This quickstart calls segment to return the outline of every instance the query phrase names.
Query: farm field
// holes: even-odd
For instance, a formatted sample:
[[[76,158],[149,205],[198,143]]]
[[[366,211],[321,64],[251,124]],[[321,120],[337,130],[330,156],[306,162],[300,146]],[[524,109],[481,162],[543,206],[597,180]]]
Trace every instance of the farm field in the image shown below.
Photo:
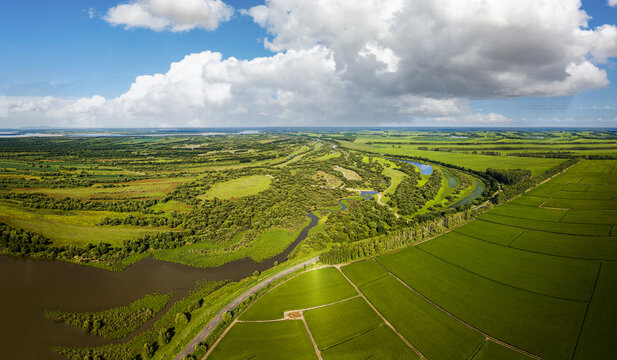
[[[428,359],[605,359],[617,351],[612,340],[617,331],[614,319],[614,299],[617,286],[617,251],[613,229],[617,222],[614,211],[592,199],[586,199],[585,193],[593,193],[588,185],[612,185],[613,176],[598,175],[597,171],[610,172],[617,168],[617,161],[599,160],[584,160],[536,188],[517,197],[510,203],[495,207],[468,224],[423,243],[384,255],[342,266],[326,268],[333,274],[339,270],[362,296],[356,297],[350,292],[347,300],[304,312],[304,316],[324,358],[332,345],[359,332],[371,333],[380,322],[374,311],[390,325],[376,328],[390,329],[403,338],[407,348],[415,352],[409,357],[423,356]],[[565,192],[579,200],[583,205],[575,208],[554,206],[548,201]],[[347,341],[345,351],[368,355],[372,342]],[[255,303],[254,308],[261,309],[274,301],[274,296],[283,298],[276,288]],[[333,327],[328,322],[342,324],[347,313],[354,313],[357,323]],[[315,288],[290,280],[296,294]]]

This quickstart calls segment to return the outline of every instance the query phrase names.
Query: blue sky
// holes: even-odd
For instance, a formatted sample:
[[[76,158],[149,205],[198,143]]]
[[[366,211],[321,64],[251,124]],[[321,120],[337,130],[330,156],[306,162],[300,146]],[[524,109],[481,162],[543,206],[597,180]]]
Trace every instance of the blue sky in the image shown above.
[[[270,12],[270,24],[258,24],[258,17],[241,14],[240,9],[249,9],[265,2],[230,0],[224,2],[236,11],[229,21],[222,21],[214,31],[197,28],[184,32],[156,31],[147,28],[115,26],[104,18],[111,8],[135,1],[87,0],[22,0],[1,2],[0,7],[0,96],[10,97],[14,103],[20,98],[51,96],[57,100],[87,98],[99,95],[108,100],[118,97],[127,92],[139,75],[167,74],[171,63],[180,61],[187,55],[209,50],[221,53],[223,59],[230,57],[249,60],[259,57],[269,57],[292,50],[304,50],[291,39],[296,35],[285,27],[277,28],[272,20],[275,9]],[[407,83],[394,85],[360,103],[378,104],[382,100],[390,104],[388,108],[380,109],[357,125],[423,125],[456,123],[473,125],[474,114],[498,114],[513,125],[522,126],[568,125],[617,126],[617,70],[615,59],[609,56],[607,61],[593,62],[597,68],[606,71],[610,86],[599,89],[584,86],[564,96],[552,96],[551,91],[539,92],[537,96],[525,96],[527,89],[520,90],[515,96],[499,96],[505,90],[496,88],[494,92],[448,92],[455,86],[442,79],[446,93],[442,94],[431,89],[425,91],[410,83],[422,83],[413,76]],[[331,114],[340,125],[354,124],[350,119],[358,114],[337,110],[356,107],[345,97],[343,105],[314,103],[323,110],[319,112],[294,109],[296,118],[306,116],[298,125],[323,124]],[[360,51],[375,56],[381,68],[376,71],[375,84],[368,86],[355,78],[342,78],[344,84],[355,83],[348,91],[360,94],[381,87],[388,88],[384,67],[392,65],[386,58],[390,47],[384,47],[371,53],[368,40],[366,49]],[[582,8],[591,16],[588,27],[617,24],[617,7],[608,6],[605,0],[583,0]],[[324,44],[336,63],[336,69],[353,69],[353,65],[338,48],[340,41],[326,33],[322,39],[310,32],[304,39],[299,30],[297,38],[315,42],[312,46]],[[224,125],[251,123],[257,115],[251,115],[253,103],[246,106],[244,97],[233,97],[234,107],[224,111],[234,115],[244,111],[242,120]],[[272,125],[285,124],[286,108],[270,111],[260,107],[260,124],[269,125],[268,115],[276,119]],[[87,120],[68,122],[58,121],[59,125],[90,126],[106,124],[99,110]],[[20,121],[32,126],[38,114],[11,116],[11,110],[4,121],[0,115],[0,127]],[[300,94],[285,84],[281,89],[269,86],[270,98],[280,100],[287,94]],[[185,117],[197,125],[214,125],[206,119],[196,118],[192,112]],[[437,111],[425,99],[437,98]],[[264,37],[274,41],[274,46],[264,47]],[[161,126],[182,123],[181,119],[171,123],[161,122]],[[494,117],[478,117],[480,124]],[[44,125],[55,124],[51,115]],[[142,115],[134,115],[135,119],[148,120]],[[406,57],[398,53],[402,65]],[[454,99],[454,106],[443,99]],[[272,0],[270,7],[281,1]],[[389,97],[395,91],[397,98]],[[279,100],[279,106],[288,106]],[[235,96],[233,84],[230,92]],[[346,61],[343,66],[338,59]]]
[[[224,23],[215,31],[195,30],[181,33],[155,32],[148,29],[127,29],[111,26],[101,18],[108,9],[122,2],[105,0],[20,0],[16,1],[3,1],[0,6],[0,90],[6,95],[41,95],[83,97],[99,94],[108,97],[117,96],[126,91],[137,75],[166,72],[171,62],[181,60],[185,55],[206,50],[218,51],[227,56],[246,58],[270,55],[260,40],[266,35],[265,30],[254,23],[250,17],[236,13],[231,21]],[[236,9],[254,6],[262,1],[226,1]],[[91,8],[94,12],[92,19],[88,14]]]

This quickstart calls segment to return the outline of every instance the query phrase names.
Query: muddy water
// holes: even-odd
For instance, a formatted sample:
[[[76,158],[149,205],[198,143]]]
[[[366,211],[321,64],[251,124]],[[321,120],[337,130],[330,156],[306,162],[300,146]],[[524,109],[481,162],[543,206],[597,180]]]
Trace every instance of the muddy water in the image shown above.
[[[56,323],[44,317],[43,309],[85,312],[102,310],[127,304],[147,294],[157,292],[161,293],[174,292],[174,301],[186,295],[198,279],[221,280],[225,279],[236,280],[249,276],[256,270],[262,271],[272,267],[275,261],[284,262],[291,251],[308,235],[308,231],[318,223],[318,218],[310,212],[311,223],[299,234],[297,239],[282,253],[261,263],[256,263],[250,258],[237,260],[215,268],[195,268],[148,258],[130,266],[122,272],[114,272],[57,261],[32,260],[0,256],[0,359],[56,359],[61,358],[49,348],[54,345],[79,346],[96,346],[110,343],[110,341],[89,335],[80,329]]]

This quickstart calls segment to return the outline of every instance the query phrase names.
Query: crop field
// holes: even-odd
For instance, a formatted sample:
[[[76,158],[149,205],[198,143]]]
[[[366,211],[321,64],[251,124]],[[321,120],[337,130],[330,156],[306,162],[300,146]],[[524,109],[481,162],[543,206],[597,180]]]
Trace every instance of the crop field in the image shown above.
[[[290,359],[312,360],[317,358],[309,337],[301,321],[282,321],[278,322],[252,323],[239,323],[232,327],[227,335],[210,355],[208,359],[279,359],[283,360]]]
[[[614,298],[617,294],[617,242],[613,230],[617,222],[616,210],[608,209],[594,197],[586,198],[584,193],[593,193],[587,185],[611,185],[613,176],[598,176],[593,173],[599,169],[612,172],[617,161],[586,160],[581,162],[549,181],[503,205],[494,207],[476,220],[429,241],[388,254],[342,266],[340,270],[363,297],[353,297],[353,291],[341,296],[337,303],[305,311],[303,316],[325,360],[339,347],[340,358],[364,358],[373,351],[373,341],[343,341],[348,338],[358,339],[354,334],[388,330],[405,340],[411,358],[421,355],[428,359],[592,359],[609,358],[617,349],[613,340],[616,333]],[[275,304],[274,297],[288,298],[279,288],[292,283],[294,296],[315,287],[295,281],[305,274],[274,289],[255,304],[246,314],[269,307],[277,309],[278,316],[252,316],[251,320],[280,318],[283,307]],[[553,206],[549,201],[565,193],[586,204],[577,208]],[[332,267],[320,270],[335,274],[337,270]],[[346,316],[353,316],[354,322],[345,323]],[[363,355],[342,357],[352,352]],[[322,305],[332,302],[323,299]],[[288,310],[302,306],[289,306]],[[382,324],[384,318],[390,325]]]
[[[303,274],[293,279],[274,289],[265,297],[250,308],[246,313],[242,315],[241,320],[251,321],[260,320],[273,320],[283,318],[284,311],[302,309],[332,303],[352,297],[357,295],[354,289],[338,271],[334,268],[326,268],[321,270],[311,271]]]

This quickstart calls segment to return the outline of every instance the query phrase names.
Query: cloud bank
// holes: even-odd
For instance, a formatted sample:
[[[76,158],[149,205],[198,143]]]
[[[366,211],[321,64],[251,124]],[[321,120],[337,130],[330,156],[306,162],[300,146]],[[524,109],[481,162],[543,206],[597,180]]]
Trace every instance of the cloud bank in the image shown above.
[[[233,8],[219,0],[137,0],[132,2],[118,5],[109,9],[103,19],[112,25],[123,25],[126,29],[135,28],[148,28],[155,31],[169,30],[175,32],[181,32],[199,28],[212,31],[216,29],[220,22],[228,21],[234,13]]]
[[[241,11],[270,34],[263,46],[274,52],[273,56],[242,60],[208,51],[189,55],[171,65],[168,73],[139,76],[126,93],[111,99],[99,97],[72,99],[4,97],[0,102],[0,118],[25,123],[45,119],[61,126],[207,126],[355,125],[409,124],[416,120],[469,124],[507,124],[509,120],[502,115],[473,113],[468,106],[468,100],[530,96],[545,97],[571,95],[584,90],[606,87],[609,83],[606,72],[600,66],[617,56],[617,27],[610,25],[589,28],[579,0],[528,0],[506,1],[462,0],[375,0],[353,1],[331,0],[269,0],[265,4]],[[141,0],[109,9],[106,20],[129,27],[146,27],[156,30],[185,31],[198,27],[211,30],[231,16],[233,10],[219,0],[194,0],[183,2],[168,0]]]

